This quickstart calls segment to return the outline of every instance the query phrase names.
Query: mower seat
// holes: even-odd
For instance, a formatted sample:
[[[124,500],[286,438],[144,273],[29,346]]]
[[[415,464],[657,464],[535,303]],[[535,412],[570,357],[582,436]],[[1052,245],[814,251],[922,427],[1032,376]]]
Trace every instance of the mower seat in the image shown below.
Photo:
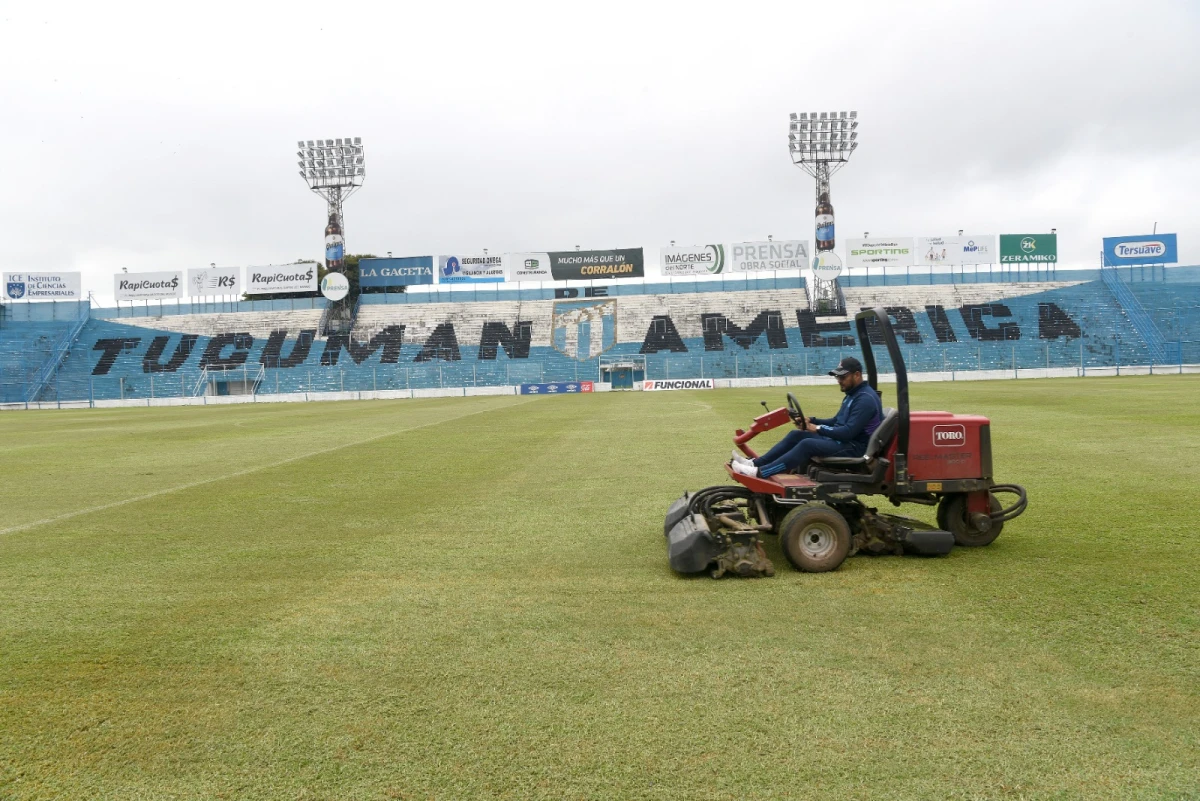
[[[858,472],[865,468],[870,468],[879,455],[886,452],[898,429],[899,415],[895,408],[883,408],[883,419],[869,439],[865,454],[860,457],[812,457],[811,462],[821,468],[837,471],[845,471]]]

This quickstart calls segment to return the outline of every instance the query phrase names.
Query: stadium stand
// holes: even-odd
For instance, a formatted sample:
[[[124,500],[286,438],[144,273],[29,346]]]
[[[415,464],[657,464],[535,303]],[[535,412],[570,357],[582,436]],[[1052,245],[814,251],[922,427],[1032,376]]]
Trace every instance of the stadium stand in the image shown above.
[[[734,378],[823,375],[846,353],[858,351],[851,316],[814,316],[805,284],[793,279],[789,284],[739,281],[718,291],[700,291],[699,285],[613,285],[590,297],[553,297],[553,291],[470,293],[446,292],[429,297],[365,296],[351,335],[318,336],[321,305],[239,304],[236,311],[200,309],[149,316],[100,310],[80,323],[78,309],[10,316],[0,334],[4,402],[157,398],[250,392],[262,394],[505,385],[551,381],[600,380],[600,357],[643,356],[649,378]],[[876,286],[851,283],[843,289],[848,311],[883,305],[896,323],[911,372],[935,372],[1060,367],[1091,368],[1160,363],[1123,301],[1104,280],[1000,282],[992,281]],[[1127,288],[1168,345],[1169,362],[1200,362],[1200,284],[1134,283]],[[60,366],[40,385],[36,375],[51,362],[55,346],[74,324],[83,326]],[[51,304],[18,304],[21,309]]]

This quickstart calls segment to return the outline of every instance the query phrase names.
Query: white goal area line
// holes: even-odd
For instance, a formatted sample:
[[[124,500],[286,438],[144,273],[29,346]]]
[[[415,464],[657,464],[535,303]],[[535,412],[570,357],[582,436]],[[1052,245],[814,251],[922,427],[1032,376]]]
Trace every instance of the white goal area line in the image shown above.
[[[304,453],[273,462],[187,483],[124,499],[69,512],[59,515],[0,529],[0,536],[13,534],[89,514],[140,502],[162,496],[275,468],[306,459],[370,443],[405,433],[443,424],[494,411],[512,408],[537,400],[539,396],[531,396],[527,400],[491,407],[375,435],[362,439]]]

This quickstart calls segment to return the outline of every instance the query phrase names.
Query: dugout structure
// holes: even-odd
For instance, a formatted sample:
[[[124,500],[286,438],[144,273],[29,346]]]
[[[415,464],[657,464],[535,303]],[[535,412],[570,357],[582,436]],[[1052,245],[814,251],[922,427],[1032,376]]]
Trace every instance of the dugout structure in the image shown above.
[[[642,355],[626,355],[613,357],[600,357],[599,371],[601,383],[610,383],[613,390],[625,389],[632,390],[644,380],[646,373],[646,357]]]

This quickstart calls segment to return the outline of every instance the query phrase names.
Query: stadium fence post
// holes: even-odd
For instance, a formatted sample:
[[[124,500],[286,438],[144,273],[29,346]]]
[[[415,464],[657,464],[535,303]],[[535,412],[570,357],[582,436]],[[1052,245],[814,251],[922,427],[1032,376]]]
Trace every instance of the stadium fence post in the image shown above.
[[[339,370],[339,391],[344,392],[344,370]]]
[[[699,360],[700,365],[700,369],[699,371],[701,380],[704,378],[704,359],[702,355]]]
[[[738,356],[739,355],[735,354],[735,379],[740,378],[739,369],[739,363]]]
[[[1080,342],[1080,372],[1079,370],[1081,376],[1086,376],[1086,368],[1084,362],[1084,347],[1083,340],[1081,337]]]
[[[372,390],[377,392],[377,378],[376,374],[377,370],[374,366],[372,369]]]
[[[1018,378],[1015,356],[1015,344],[1012,347],[1012,361],[1014,376],[1014,378]]]
[[[155,395],[154,394],[155,389],[154,384],[154,375],[150,374],[149,378],[150,390],[150,400],[154,399]]]

